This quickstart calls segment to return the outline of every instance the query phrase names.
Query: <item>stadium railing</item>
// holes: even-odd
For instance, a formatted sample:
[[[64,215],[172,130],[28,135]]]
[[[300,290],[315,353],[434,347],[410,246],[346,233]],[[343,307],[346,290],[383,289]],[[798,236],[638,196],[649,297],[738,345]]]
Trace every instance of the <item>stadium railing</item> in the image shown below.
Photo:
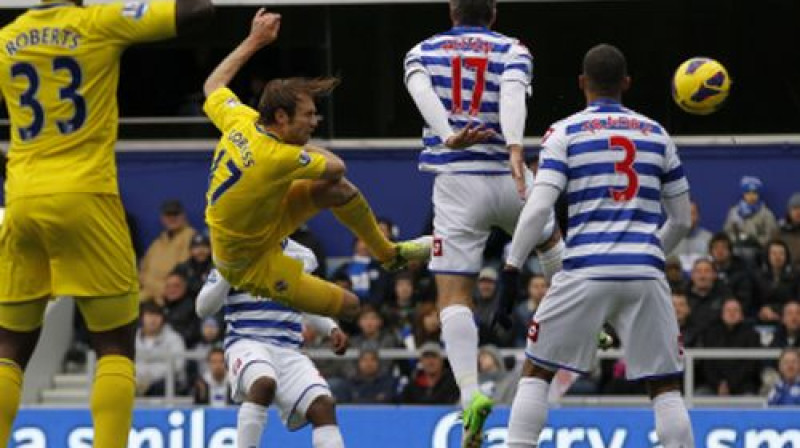
[[[698,395],[695,389],[696,367],[694,362],[706,360],[751,360],[776,361],[781,351],[777,349],[719,349],[697,348],[684,350],[685,369],[683,375],[683,392],[688,407],[761,407],[765,405],[765,397],[752,395],[730,396],[720,396]],[[568,407],[575,406],[647,406],[650,402],[646,396],[583,395],[569,395],[559,399],[559,405]],[[177,406],[191,404],[191,400],[176,394],[176,371],[168,369],[164,397],[146,397],[139,400],[139,404],[158,406]],[[326,349],[311,349],[303,351],[315,360],[327,360],[352,361],[358,358],[359,353],[358,349],[350,349],[342,356],[338,356]],[[138,360],[156,361],[160,360],[171,365],[178,355],[186,360],[205,361],[205,354],[190,351],[180,355],[161,354],[153,356],[137,354]],[[382,360],[406,360],[419,358],[418,352],[405,349],[381,349],[379,355]],[[499,349],[504,358],[512,357],[519,362],[524,359],[524,351],[520,349]],[[598,351],[597,358],[600,360],[621,358],[624,353],[620,350]],[[92,379],[96,362],[96,356],[92,351],[88,357],[87,375]]]

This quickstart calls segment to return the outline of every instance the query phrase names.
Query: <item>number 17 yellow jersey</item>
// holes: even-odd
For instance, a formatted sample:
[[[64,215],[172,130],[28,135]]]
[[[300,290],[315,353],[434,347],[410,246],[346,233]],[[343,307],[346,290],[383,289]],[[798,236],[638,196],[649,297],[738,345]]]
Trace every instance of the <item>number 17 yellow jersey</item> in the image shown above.
[[[134,43],[166,39],[175,35],[175,1],[155,1],[80,7],[67,3],[49,3],[30,9],[0,31],[0,89],[11,119],[11,140],[6,188],[6,201],[26,196],[60,193],[99,193],[118,194],[113,150],[117,136],[118,110],[116,98],[120,67],[120,56],[125,48]]]

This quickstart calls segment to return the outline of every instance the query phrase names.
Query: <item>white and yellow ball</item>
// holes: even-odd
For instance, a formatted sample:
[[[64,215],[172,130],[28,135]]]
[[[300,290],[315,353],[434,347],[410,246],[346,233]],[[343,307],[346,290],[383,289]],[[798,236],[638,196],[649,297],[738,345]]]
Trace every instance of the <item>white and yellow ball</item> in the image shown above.
[[[673,99],[680,108],[689,113],[700,115],[708,115],[719,109],[727,98],[731,87],[731,81],[727,71],[723,65],[713,59],[702,57],[696,57],[688,60],[681,64],[674,74],[672,85],[672,91]]]

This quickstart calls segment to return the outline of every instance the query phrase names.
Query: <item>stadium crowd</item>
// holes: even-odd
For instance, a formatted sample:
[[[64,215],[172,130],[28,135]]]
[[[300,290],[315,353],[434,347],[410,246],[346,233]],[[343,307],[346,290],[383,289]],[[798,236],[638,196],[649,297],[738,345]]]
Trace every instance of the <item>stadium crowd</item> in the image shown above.
[[[698,361],[696,367],[696,393],[710,395],[769,395],[770,404],[800,404],[796,391],[800,378],[800,258],[800,192],[788,200],[783,218],[778,220],[759,197],[763,186],[758,178],[747,176],[741,179],[742,200],[731,207],[723,229],[715,233],[702,227],[700,206],[693,204],[693,226],[689,235],[667,259],[666,271],[685,348],[786,348],[779,362],[731,360]],[[318,238],[305,227],[292,237],[313,250],[321,262],[316,273],[356,293],[364,307],[355,323],[341,323],[358,355],[358,360],[320,360],[316,363],[341,403],[455,403],[459,392],[440,343],[440,323],[434,300],[436,295],[434,278],[423,264],[414,263],[399,273],[385,272],[359,239],[354,241],[352,255],[343,259],[328,259]],[[222,405],[229,403],[221,350],[225,324],[221,315],[202,320],[195,315],[195,299],[212,267],[209,237],[190,226],[181,202],[167,199],[160,208],[163,232],[150,243],[140,261],[142,316],[136,342],[138,393],[145,396],[163,396],[168,366],[157,357],[161,353],[180,354],[190,350],[206,361],[176,359],[174,364],[177,393],[194,395],[196,404]],[[534,255],[529,260],[510,332],[489,326],[501,291],[497,274],[509,239],[498,230],[490,239],[472,300],[481,343],[479,364],[481,389],[499,402],[511,403],[520,362],[500,356],[499,348],[524,348],[528,323],[549,288]],[[578,379],[567,393],[594,394],[644,394],[643,385],[625,381],[625,364],[620,360],[600,361],[590,376]],[[382,360],[381,349],[405,349],[418,352],[418,360]],[[85,327],[76,313],[77,340],[71,356],[78,359],[87,346]],[[305,328],[306,348],[326,348],[324,337]],[[389,219],[381,219],[381,229],[393,240],[399,232]]]

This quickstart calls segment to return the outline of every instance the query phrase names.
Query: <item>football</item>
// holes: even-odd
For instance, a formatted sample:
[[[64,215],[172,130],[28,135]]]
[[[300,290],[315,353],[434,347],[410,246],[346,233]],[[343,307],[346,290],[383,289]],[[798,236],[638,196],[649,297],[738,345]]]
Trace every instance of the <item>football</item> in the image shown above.
[[[727,71],[723,65],[713,59],[702,57],[694,57],[681,64],[674,74],[672,84],[672,91],[673,99],[680,108],[689,113],[700,115],[708,115],[719,109],[727,98],[731,87],[731,81]]]

